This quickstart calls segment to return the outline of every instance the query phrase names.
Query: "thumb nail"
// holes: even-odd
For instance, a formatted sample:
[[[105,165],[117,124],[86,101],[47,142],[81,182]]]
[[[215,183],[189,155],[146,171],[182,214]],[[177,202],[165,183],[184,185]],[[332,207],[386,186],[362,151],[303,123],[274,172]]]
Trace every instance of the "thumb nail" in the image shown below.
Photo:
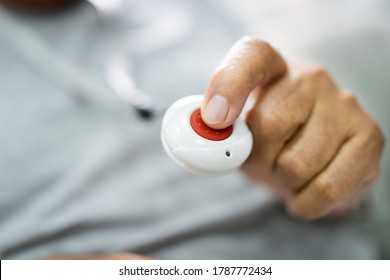
[[[224,122],[228,114],[229,106],[228,107],[228,102],[225,97],[217,95],[211,98],[205,108],[205,109],[202,114],[203,117],[206,122],[212,124],[216,124]]]

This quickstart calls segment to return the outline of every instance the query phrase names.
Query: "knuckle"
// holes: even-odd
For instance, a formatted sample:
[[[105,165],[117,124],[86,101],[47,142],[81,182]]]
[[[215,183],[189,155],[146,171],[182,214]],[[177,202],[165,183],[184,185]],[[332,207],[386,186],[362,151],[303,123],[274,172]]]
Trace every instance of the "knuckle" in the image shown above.
[[[341,97],[341,101],[345,104],[350,107],[359,107],[359,105],[358,101],[356,97],[352,92],[346,90],[342,92]]]
[[[265,114],[260,112],[260,110],[252,110],[247,117],[248,122],[254,135],[259,137],[263,139],[275,140],[279,138],[279,130],[277,125],[280,121],[279,117],[275,114]]]
[[[291,135],[301,124],[299,116],[292,114],[288,114],[281,112],[277,110],[261,108],[259,108],[250,111],[247,116],[247,121],[254,135],[262,139],[273,141],[286,141]]]
[[[371,120],[370,131],[370,135],[372,139],[376,139],[376,141],[380,150],[383,150],[386,141],[383,132],[380,127],[378,123],[372,119]]]
[[[292,178],[302,180],[305,178],[307,167],[308,167],[306,161],[301,157],[299,157],[291,153],[287,153],[280,156],[277,161],[277,166],[279,170],[282,174],[288,178]]]
[[[255,51],[257,55],[262,57],[263,58],[267,58],[274,57],[273,55],[275,52],[274,48],[267,42],[260,39],[248,36],[246,36],[241,39],[241,41],[245,47],[246,45],[250,51],[251,50]]]
[[[377,155],[378,153],[379,155],[383,152],[386,142],[386,140],[382,130],[377,122],[365,113],[366,117],[366,121],[362,123],[365,125],[360,125],[360,134],[363,136],[364,142],[367,148],[366,150],[367,151],[375,152],[373,154]],[[369,150],[368,147],[369,147],[371,148]]]
[[[247,50],[252,50],[258,52],[256,53],[268,54],[272,53],[274,50],[272,46],[267,42],[257,38],[249,36],[243,36],[238,42],[240,46]]]
[[[317,177],[310,187],[315,191],[311,193],[310,199],[306,197],[304,201],[297,199],[290,209],[292,213],[299,218],[307,221],[317,219],[326,216],[334,207],[338,203],[344,198],[345,191],[341,188],[337,188],[331,178],[326,176]]]
[[[312,69],[308,70],[305,76],[307,76],[306,77],[319,82],[324,81],[331,81],[331,78],[326,69],[322,67],[313,67]]]
[[[336,202],[337,201],[338,201],[341,195],[340,190],[342,189],[334,187],[334,183],[327,177],[325,176],[321,176],[319,177],[318,177],[314,185],[316,189],[317,193],[317,197],[321,204],[328,206],[330,206]]]
[[[267,42],[263,40],[253,37],[249,36],[245,36],[240,39],[240,40],[242,43],[250,45],[256,48],[257,49],[272,50],[272,49],[271,45]]]
[[[265,81],[268,80],[269,70],[267,66],[274,62],[275,57],[275,51],[271,45],[267,42],[260,39],[248,36],[245,36],[240,39],[234,49],[241,55],[238,57],[248,58],[245,63],[245,67],[240,69],[245,72],[243,74],[250,77],[254,77],[253,80],[261,80]],[[253,85],[249,86],[252,87]]]

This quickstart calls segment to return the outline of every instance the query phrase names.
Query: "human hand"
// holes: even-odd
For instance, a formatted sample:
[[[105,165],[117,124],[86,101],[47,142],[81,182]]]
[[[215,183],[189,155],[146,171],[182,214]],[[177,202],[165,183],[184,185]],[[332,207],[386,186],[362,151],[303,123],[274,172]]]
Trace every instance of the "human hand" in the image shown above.
[[[349,92],[338,88],[326,71],[321,68],[314,68],[289,64],[268,43],[251,38],[245,37],[235,44],[213,76],[207,88],[202,106],[202,118],[210,127],[221,129],[233,124],[242,112],[246,114],[246,120],[252,131],[254,138],[254,144],[252,152],[242,169],[248,175],[256,181],[266,183],[282,197],[289,211],[293,214],[306,220],[318,218],[353,208],[380,173],[380,159],[385,141],[382,133],[376,122],[361,108],[353,95]]]

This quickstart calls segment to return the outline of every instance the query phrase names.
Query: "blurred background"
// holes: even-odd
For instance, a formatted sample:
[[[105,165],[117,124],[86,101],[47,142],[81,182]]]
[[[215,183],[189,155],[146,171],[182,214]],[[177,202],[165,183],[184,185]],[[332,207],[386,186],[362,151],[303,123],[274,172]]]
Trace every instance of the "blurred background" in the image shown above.
[[[0,127],[0,257],[5,258],[32,258],[57,253],[75,254],[129,250],[164,258],[353,258],[390,258],[390,151],[387,144],[382,160],[382,175],[374,187],[369,206],[371,214],[356,226],[340,226],[342,234],[337,235],[339,225],[320,224],[304,225],[288,219],[278,205],[274,210],[279,214],[275,217],[260,206],[276,200],[271,195],[256,189],[238,175],[220,179],[203,179],[180,173],[165,155],[159,143],[160,118],[166,107],[182,96],[203,93],[213,71],[233,43],[243,35],[251,35],[268,41],[286,57],[324,66],[340,86],[352,90],[358,97],[362,106],[378,121],[388,140],[390,135],[390,19],[390,0],[307,0],[243,1],[113,0],[0,0]],[[292,236],[279,235],[280,240],[267,237],[259,241],[259,233],[273,235],[273,231],[290,232]],[[154,118],[148,120],[144,113],[153,107]],[[311,242],[312,247],[301,252],[299,247]],[[265,222],[256,217],[269,215]],[[334,233],[335,242],[326,239]]]

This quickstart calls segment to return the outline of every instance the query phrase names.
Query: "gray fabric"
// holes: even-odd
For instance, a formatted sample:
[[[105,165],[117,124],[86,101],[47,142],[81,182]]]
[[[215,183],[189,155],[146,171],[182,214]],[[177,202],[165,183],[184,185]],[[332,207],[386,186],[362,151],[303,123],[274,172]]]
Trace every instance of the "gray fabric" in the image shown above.
[[[279,202],[265,188],[247,181],[239,172],[221,178],[202,178],[187,174],[167,157],[160,144],[160,117],[147,123],[128,111],[128,107],[120,103],[104,82],[104,67],[110,55],[118,53],[127,57],[132,63],[133,75],[139,86],[152,96],[158,107],[162,109],[182,96],[202,93],[213,70],[229,47],[241,34],[239,28],[214,6],[205,1],[128,1],[124,13],[102,22],[97,20],[95,11],[87,4],[54,16],[39,17],[23,15],[0,16],[0,255],[3,259],[35,258],[53,254],[79,254],[95,252],[133,251],[164,259],[313,259],[332,259],[379,258],[380,251],[375,239],[366,232],[365,221],[361,217],[343,221],[304,223],[288,217]],[[26,40],[31,37],[39,40],[16,47],[15,42]],[[159,33],[168,34],[170,29],[175,30],[167,42]],[[24,51],[30,47],[38,48],[32,54]]]

